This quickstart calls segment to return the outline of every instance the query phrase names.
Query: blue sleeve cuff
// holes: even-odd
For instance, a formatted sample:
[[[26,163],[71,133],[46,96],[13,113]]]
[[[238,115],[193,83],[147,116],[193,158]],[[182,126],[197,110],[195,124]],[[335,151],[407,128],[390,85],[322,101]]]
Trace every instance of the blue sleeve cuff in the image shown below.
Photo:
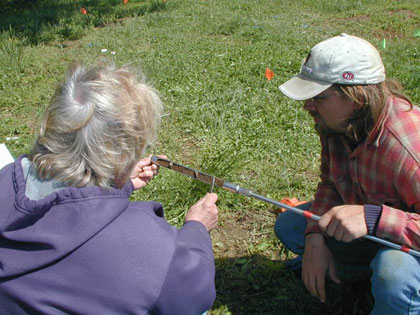
[[[371,235],[376,235],[376,231],[378,226],[381,215],[382,210],[382,206],[378,205],[374,205],[366,204],[364,206],[365,219],[368,230],[368,234]]]

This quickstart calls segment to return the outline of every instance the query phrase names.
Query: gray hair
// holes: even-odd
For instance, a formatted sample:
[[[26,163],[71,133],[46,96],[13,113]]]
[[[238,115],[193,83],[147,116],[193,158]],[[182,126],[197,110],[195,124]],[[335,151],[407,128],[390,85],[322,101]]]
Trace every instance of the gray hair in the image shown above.
[[[132,68],[127,67],[117,68],[113,65],[105,63],[91,68],[77,63],[70,66],[64,82],[57,88],[45,113],[37,140],[29,156],[35,167],[38,175],[41,179],[56,179],[70,186],[80,187],[87,185],[94,185],[102,187],[121,186],[129,177],[131,170],[144,152],[146,146],[154,141],[160,121],[162,103],[156,90],[144,82],[144,77]]]

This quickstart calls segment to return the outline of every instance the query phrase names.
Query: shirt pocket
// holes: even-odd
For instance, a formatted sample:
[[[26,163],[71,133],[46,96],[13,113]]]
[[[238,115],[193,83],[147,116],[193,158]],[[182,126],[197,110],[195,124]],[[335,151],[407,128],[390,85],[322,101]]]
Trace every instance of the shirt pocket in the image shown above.
[[[350,176],[342,175],[334,179],[335,187],[338,193],[342,199],[344,203],[345,204],[350,203],[354,203],[356,202],[355,197],[355,193],[353,190],[353,185],[351,179],[348,177]]]

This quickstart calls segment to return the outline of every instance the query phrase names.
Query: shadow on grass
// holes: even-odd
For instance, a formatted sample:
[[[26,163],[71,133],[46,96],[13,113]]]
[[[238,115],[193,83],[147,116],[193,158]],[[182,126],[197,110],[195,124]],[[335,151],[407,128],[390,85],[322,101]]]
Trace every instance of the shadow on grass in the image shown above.
[[[225,314],[227,309],[231,314],[339,314],[347,315],[368,314],[373,305],[373,301],[370,292],[370,286],[369,281],[350,284],[337,285],[332,283],[327,283],[327,301],[324,305],[316,299],[311,297],[304,286],[299,274],[295,274],[285,269],[283,263],[278,261],[273,261],[261,255],[248,256],[250,257],[216,259],[216,284],[217,296],[212,308],[211,314]]]
[[[25,38],[28,44],[38,44],[42,42],[47,42],[55,40],[75,40],[82,37],[86,28],[103,26],[115,22],[124,17],[129,16],[138,16],[148,12],[156,11],[164,7],[165,3],[160,0],[135,0],[131,1],[126,5],[123,4],[123,0],[85,0],[81,1],[61,0],[38,0],[30,2],[25,0],[14,1],[8,0],[9,5],[0,9],[0,32],[9,32],[13,35],[19,38]],[[85,14],[82,13],[82,7],[86,10]],[[21,3],[21,5],[13,3]]]

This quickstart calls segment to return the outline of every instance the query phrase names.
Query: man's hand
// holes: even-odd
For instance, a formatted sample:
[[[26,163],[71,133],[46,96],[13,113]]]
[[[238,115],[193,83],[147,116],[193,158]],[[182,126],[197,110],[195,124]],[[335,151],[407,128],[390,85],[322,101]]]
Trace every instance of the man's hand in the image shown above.
[[[332,237],[339,241],[349,242],[368,234],[368,230],[365,219],[364,207],[360,205],[344,205],[338,206],[332,208],[321,217],[318,223],[322,230]]]
[[[206,228],[209,231],[216,227],[218,220],[218,209],[215,203],[219,197],[214,193],[206,194],[206,195],[190,208],[185,218],[185,222],[195,220],[193,221],[198,221],[202,223]]]
[[[324,237],[318,233],[311,233],[306,236],[305,247],[302,266],[302,279],[307,289],[313,296],[318,297],[323,304],[326,300],[325,285],[325,278],[327,270],[328,270],[330,278],[339,285],[340,281],[336,273],[334,260],[330,251],[325,243]]]
[[[151,162],[152,155],[147,157],[140,160],[135,166],[131,173],[130,178],[133,184],[135,190],[139,189],[145,186],[150,182],[152,178],[158,174],[159,166]],[[163,154],[158,157],[167,158]]]

